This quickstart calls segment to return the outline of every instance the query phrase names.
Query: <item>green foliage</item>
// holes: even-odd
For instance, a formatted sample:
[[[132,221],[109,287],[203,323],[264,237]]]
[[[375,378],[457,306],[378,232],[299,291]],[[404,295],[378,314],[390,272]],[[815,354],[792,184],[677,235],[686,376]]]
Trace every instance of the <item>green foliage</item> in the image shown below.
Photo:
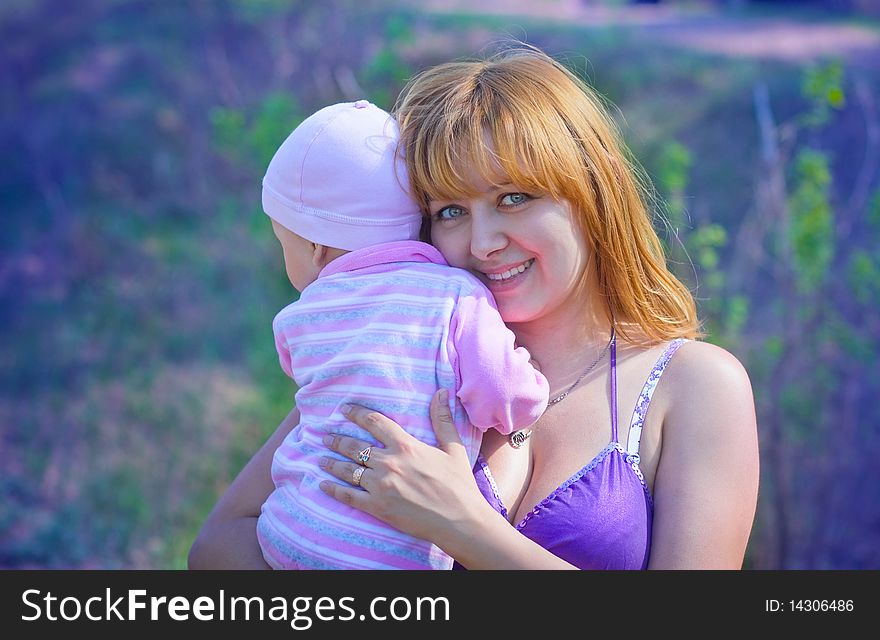
[[[782,354],[785,346],[781,336],[777,335],[768,335],[765,341],[765,350],[769,357],[774,361],[778,361]]]
[[[231,156],[236,156],[241,152],[241,148],[246,144],[246,125],[244,112],[240,109],[221,107],[214,107],[208,114],[214,130],[214,143],[217,149]]]
[[[657,177],[660,183],[670,192],[680,192],[686,188],[688,181],[688,175],[693,161],[690,151],[679,142],[673,141],[664,145],[658,163],[659,167]]]
[[[790,200],[791,218],[790,238],[797,282],[799,290],[806,293],[814,291],[821,287],[827,275],[834,253],[833,211],[830,204],[831,175],[826,154],[813,150],[802,150],[795,159],[795,186]]]
[[[880,255],[876,250],[873,254],[859,248],[851,254],[849,260],[849,267],[847,273],[849,286],[858,302],[863,305],[877,305],[880,300],[880,266],[878,262]]]
[[[869,202],[866,214],[867,229],[862,239],[864,248],[857,248],[850,253],[847,271],[847,280],[855,298],[862,306],[876,308],[880,299],[880,187],[874,193]]]
[[[287,92],[273,92],[262,100],[255,115],[250,117],[241,109],[225,107],[214,107],[210,113],[210,119],[213,126],[214,144],[216,149],[232,160],[248,168],[265,168],[281,143],[305,117],[294,97]]]
[[[385,26],[385,34],[387,42],[397,45],[408,45],[412,44],[416,41],[416,37],[412,22],[412,16],[406,13],[403,12],[390,15]]]
[[[680,233],[686,222],[686,213],[683,194],[688,182],[692,159],[689,150],[683,145],[675,141],[665,144],[662,148],[657,161],[657,181],[667,195],[665,212],[669,223],[676,232]],[[669,251],[675,255],[674,248]]]
[[[739,337],[746,323],[749,313],[749,299],[743,295],[731,295],[728,299],[725,311],[724,324],[726,332],[729,336]]]
[[[149,525],[152,515],[152,506],[144,493],[146,486],[136,467],[120,466],[114,468],[103,469],[90,477],[83,491],[83,500],[88,502],[80,507],[82,512],[96,514],[90,525],[97,540],[110,541],[115,545],[114,556],[125,552],[130,538],[140,529]]]
[[[403,50],[417,42],[413,22],[413,16],[405,12],[401,12],[388,17],[383,26],[384,34],[383,45],[357,73],[371,101],[379,106],[388,110],[392,109],[398,92],[412,74],[412,70],[404,58]]]
[[[818,333],[817,338],[822,347],[829,350],[839,350],[847,361],[857,362],[863,365],[871,366],[876,358],[875,340],[877,336],[865,335],[849,321],[837,313],[830,313],[827,322],[823,324]]]
[[[692,158],[690,151],[680,143],[674,141],[663,145],[657,161],[657,183],[666,189],[666,213],[679,243],[667,248],[671,263],[678,266],[679,276],[686,282],[689,276],[688,265],[696,270],[697,287],[697,298],[709,340],[725,345],[735,342],[747,321],[749,307],[747,298],[742,295],[733,295],[726,290],[726,280],[722,263],[722,253],[728,243],[727,231],[719,223],[703,222],[695,228],[690,228],[686,223],[687,213],[685,207],[684,193],[689,183]]]
[[[869,203],[866,218],[870,226],[875,234],[880,234],[880,188],[876,189],[871,198]]]
[[[845,104],[845,94],[843,89],[844,75],[844,67],[840,61],[830,61],[808,68],[804,75],[802,90],[803,94],[809,101],[810,109],[800,117],[800,121],[804,126],[814,128],[827,124],[832,109],[841,109]]]
[[[401,87],[411,73],[408,66],[397,52],[387,48],[383,48],[375,55],[371,61],[361,72],[362,83],[371,101],[382,108],[389,110],[393,108],[395,100],[395,87]]]
[[[400,83],[406,80],[410,72],[409,68],[402,60],[399,54],[387,48],[383,48],[375,55],[367,66],[362,71],[362,73],[365,83],[371,84],[383,82],[393,82]]]
[[[258,166],[262,167],[267,165],[280,144],[305,117],[293,96],[288,93],[276,93],[271,94],[263,101],[250,129],[249,134],[246,139],[253,150]]]
[[[820,434],[820,425],[816,419],[822,405],[822,396],[812,392],[812,389],[805,388],[801,381],[785,384],[779,397],[773,400],[781,404],[781,412],[786,418],[782,426],[788,437],[799,444],[807,444],[811,442],[815,442]],[[815,369],[810,373],[814,376],[819,372]]]
[[[291,0],[228,0],[230,4],[230,8],[245,21],[258,25],[268,20],[277,19],[291,10]]]
[[[696,230],[690,235],[689,244],[697,258],[697,262],[704,271],[710,272],[715,271],[719,268],[720,262],[719,250],[725,247],[727,243],[727,231],[719,225],[710,223],[702,226]]]

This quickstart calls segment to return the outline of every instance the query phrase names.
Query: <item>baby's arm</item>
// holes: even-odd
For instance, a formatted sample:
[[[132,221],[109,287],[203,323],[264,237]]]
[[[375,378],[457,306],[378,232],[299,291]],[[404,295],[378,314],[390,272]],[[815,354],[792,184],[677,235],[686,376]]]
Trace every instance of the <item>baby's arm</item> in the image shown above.
[[[530,355],[524,347],[515,347],[515,336],[504,324],[488,291],[476,289],[473,294],[463,296],[453,317],[451,333],[458,377],[458,396],[472,424],[482,430],[494,428],[505,434],[530,426],[539,418],[548,404],[549,386],[546,378],[530,364]]]
[[[281,367],[288,377],[293,378],[292,364],[292,360],[289,347],[289,342],[292,338],[291,331],[284,321],[284,317],[288,311],[289,306],[283,310],[277,315],[273,321],[273,331],[276,349],[278,354]]]

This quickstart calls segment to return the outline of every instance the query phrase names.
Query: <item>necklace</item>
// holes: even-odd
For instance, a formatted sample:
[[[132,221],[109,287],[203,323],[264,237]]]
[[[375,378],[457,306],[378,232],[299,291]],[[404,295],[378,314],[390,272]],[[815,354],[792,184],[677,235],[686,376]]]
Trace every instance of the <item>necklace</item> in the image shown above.
[[[597,357],[584,371],[572,385],[562,393],[548,402],[547,409],[565,399],[598,364],[603,359],[615,340],[615,332],[612,326],[610,340]],[[534,431],[530,428],[514,431],[509,437],[510,444],[514,448],[520,448],[531,436]]]

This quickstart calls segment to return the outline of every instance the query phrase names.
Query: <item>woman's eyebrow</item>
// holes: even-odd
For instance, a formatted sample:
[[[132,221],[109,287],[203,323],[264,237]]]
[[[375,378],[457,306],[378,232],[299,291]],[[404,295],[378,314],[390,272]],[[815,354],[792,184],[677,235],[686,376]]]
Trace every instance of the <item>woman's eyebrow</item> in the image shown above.
[[[513,183],[508,181],[503,183],[491,183],[482,189],[475,189],[475,192],[479,194],[487,194],[512,188],[519,188]],[[428,198],[428,205],[435,205],[439,203],[450,203],[467,196],[452,196],[450,197]]]
[[[484,189],[477,191],[483,194],[487,194],[498,191],[506,190],[510,188],[517,188],[513,183],[508,181],[503,183],[491,183]]]

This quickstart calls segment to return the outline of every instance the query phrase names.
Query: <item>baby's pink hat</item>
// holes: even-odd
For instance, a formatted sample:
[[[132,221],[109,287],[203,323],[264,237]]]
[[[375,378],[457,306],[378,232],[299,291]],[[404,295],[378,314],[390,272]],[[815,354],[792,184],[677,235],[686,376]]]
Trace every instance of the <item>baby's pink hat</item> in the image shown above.
[[[336,104],[319,110],[296,127],[275,154],[262,181],[262,205],[266,214],[286,228],[314,243],[347,250],[353,250],[384,242],[418,239],[422,216],[418,206],[408,193],[409,184],[405,166],[395,152],[399,133],[397,123],[388,113],[365,100]]]

